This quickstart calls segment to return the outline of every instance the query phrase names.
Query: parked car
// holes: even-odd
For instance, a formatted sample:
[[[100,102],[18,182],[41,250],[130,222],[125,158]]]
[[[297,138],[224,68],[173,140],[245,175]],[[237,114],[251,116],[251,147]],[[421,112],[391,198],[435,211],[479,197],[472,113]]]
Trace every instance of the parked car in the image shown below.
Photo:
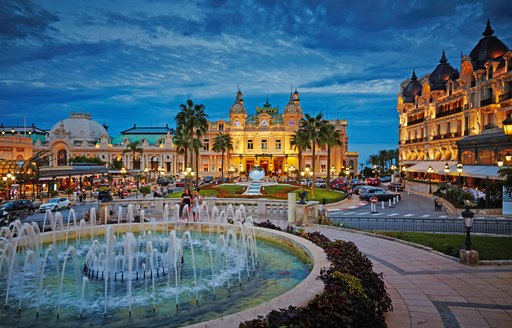
[[[158,179],[157,177],[156,183],[163,186],[167,186],[170,182],[171,181],[167,178],[163,177],[159,177]]]
[[[380,182],[379,178],[369,178],[366,183],[367,185],[372,186],[380,186]]]
[[[212,183],[214,179],[213,180],[213,176],[205,176],[204,178],[204,182],[207,183]]]
[[[175,186],[178,187],[184,187],[185,185],[185,179],[181,179],[183,180],[179,180],[175,182]]]
[[[404,190],[404,186],[400,183],[389,183],[388,185],[388,189],[391,191],[402,191]]]
[[[35,210],[35,207],[31,200],[21,199],[23,200],[14,200],[8,201],[4,203],[0,206],[0,220],[3,224],[7,224],[12,221],[18,218],[22,219],[29,215],[33,214]]]
[[[374,192],[370,192],[364,193],[358,197],[362,200],[368,200],[372,197],[376,197],[379,201],[387,201],[393,199],[394,197],[398,197],[398,199],[402,199],[401,198],[400,194],[396,193],[393,193],[389,191],[385,191],[381,189],[376,189],[378,190],[371,190]]]
[[[50,210],[55,211],[66,208],[71,208],[71,205],[70,200],[64,197],[59,197],[61,198],[53,198],[49,200],[41,205],[40,204],[39,211],[41,212],[45,212],[46,210]]]
[[[392,178],[391,180],[391,176],[384,176],[380,178],[380,182],[391,182]]]

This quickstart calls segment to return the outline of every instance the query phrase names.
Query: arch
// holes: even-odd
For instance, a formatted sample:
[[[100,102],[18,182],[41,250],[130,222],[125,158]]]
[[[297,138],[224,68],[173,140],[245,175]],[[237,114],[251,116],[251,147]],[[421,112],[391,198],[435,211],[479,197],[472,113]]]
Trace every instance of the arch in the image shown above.
[[[152,156],[150,160],[150,169],[153,170],[158,170],[159,164],[159,157],[157,156]]]
[[[66,149],[62,148],[57,151],[57,166],[66,166],[68,163],[68,153]]]

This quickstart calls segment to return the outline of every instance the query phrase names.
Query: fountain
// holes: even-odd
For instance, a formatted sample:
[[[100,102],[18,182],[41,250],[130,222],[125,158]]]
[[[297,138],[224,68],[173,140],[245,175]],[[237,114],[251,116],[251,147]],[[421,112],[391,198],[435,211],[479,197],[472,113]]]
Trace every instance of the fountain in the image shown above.
[[[134,222],[136,206],[129,205],[126,209],[126,219],[122,218],[123,210],[119,210],[117,221],[127,224],[96,225],[96,209],[91,209],[89,222],[81,220],[77,223],[74,212],[70,213],[66,225],[60,213],[46,212],[51,231],[42,234],[37,225],[16,221],[0,230],[0,296],[4,301],[4,309],[0,313],[0,325],[19,326],[35,325],[44,326],[74,327],[78,325],[103,325],[123,327],[129,325],[182,326],[228,315],[258,304],[262,304],[294,287],[307,277],[311,270],[311,259],[304,257],[304,250],[296,251],[270,241],[271,237],[256,240],[258,232],[242,206],[236,209],[231,205],[221,212],[215,207],[209,210],[206,201],[201,207],[197,223],[171,216],[172,208],[166,207],[161,222],[144,223],[142,210],[140,222]]]
[[[239,184],[245,185],[248,187],[244,193],[246,195],[261,195],[261,187],[268,185],[274,185],[278,183],[270,181],[264,182],[263,179],[265,175],[265,171],[261,167],[257,166],[253,166],[248,175],[250,180],[249,183],[239,182]]]

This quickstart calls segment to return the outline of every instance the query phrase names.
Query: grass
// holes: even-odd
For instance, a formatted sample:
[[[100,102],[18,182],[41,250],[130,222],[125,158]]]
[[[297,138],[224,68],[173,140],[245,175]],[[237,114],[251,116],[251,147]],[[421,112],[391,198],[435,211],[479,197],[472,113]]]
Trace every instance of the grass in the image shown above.
[[[451,256],[458,257],[461,246],[465,241],[465,235],[423,233],[413,232],[377,232],[377,233],[395,238],[430,247],[435,250]],[[508,260],[512,259],[512,237],[500,237],[471,235],[472,248],[479,253],[480,260]]]
[[[344,199],[345,195],[343,193],[336,191],[332,191],[334,190],[327,191],[326,189],[320,188],[315,188],[315,197],[312,197],[311,192],[311,190],[306,188],[301,188],[295,191],[298,193],[305,191],[307,192],[306,199],[309,200],[314,200],[319,201],[321,204],[323,200],[325,197],[326,203],[331,203],[340,201]],[[297,194],[297,200],[301,199],[300,198]]]

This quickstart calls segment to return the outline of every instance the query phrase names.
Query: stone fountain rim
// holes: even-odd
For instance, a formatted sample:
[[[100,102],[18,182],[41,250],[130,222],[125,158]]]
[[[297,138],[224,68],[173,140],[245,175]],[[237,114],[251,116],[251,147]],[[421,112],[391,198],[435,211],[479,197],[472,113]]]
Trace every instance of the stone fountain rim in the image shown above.
[[[187,328],[211,327],[234,327],[245,321],[256,319],[260,316],[264,317],[273,310],[277,309],[286,308],[290,306],[302,307],[307,305],[314,297],[324,291],[324,285],[323,281],[317,278],[322,268],[327,268],[331,265],[323,249],[311,242],[305,239],[286,232],[266,228],[254,227],[256,232],[257,237],[280,242],[301,249],[304,255],[310,259],[313,266],[308,276],[295,287],[280,295],[264,303],[242,311],[219,318],[201,322],[187,326]],[[148,230],[155,227],[154,223],[131,223],[133,224],[123,223],[125,224],[105,225],[100,225],[94,226],[95,231],[95,235],[103,235],[106,225],[125,232],[129,232],[130,224],[133,232],[139,229],[143,226]],[[47,232],[40,234],[43,238],[43,243],[51,242],[54,238],[59,239],[66,236],[66,229],[54,232]],[[176,222],[160,222],[156,224],[161,229],[167,227],[169,230],[169,225],[174,226]],[[205,223],[189,223],[190,226],[205,226]],[[74,233],[76,229],[69,229],[68,233]],[[81,229],[90,230],[89,226]],[[72,234],[68,235],[71,239]]]

